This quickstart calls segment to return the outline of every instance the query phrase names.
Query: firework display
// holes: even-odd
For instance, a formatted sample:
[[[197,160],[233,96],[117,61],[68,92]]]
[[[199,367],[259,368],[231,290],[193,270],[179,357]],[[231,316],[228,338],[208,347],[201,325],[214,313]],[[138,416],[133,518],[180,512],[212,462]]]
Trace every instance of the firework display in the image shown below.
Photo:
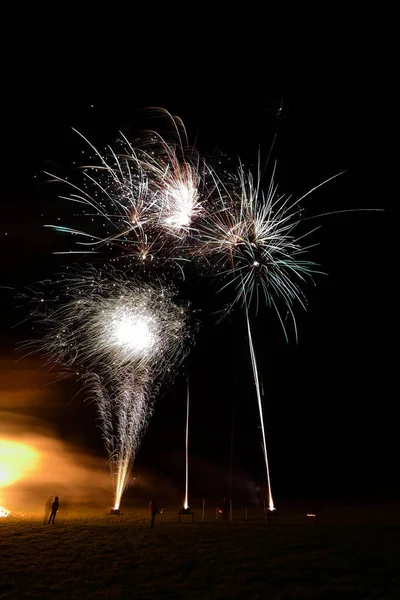
[[[173,142],[167,142],[157,133],[150,131],[136,148],[123,135],[121,154],[117,154],[110,148],[107,156],[103,156],[86,140],[95,153],[96,163],[82,169],[83,185],[79,187],[70,181],[54,178],[70,187],[71,195],[59,197],[81,205],[79,220],[91,219],[89,230],[83,230],[62,225],[44,225],[59,231],[70,233],[76,239],[75,248],[63,253],[95,254],[96,262],[113,263],[135,276],[185,277],[185,266],[194,262],[201,267],[201,273],[215,277],[220,290],[228,290],[228,313],[237,303],[255,308],[264,305],[276,311],[286,335],[283,314],[290,313],[295,328],[295,320],[292,308],[296,302],[305,307],[306,300],[301,285],[316,272],[316,264],[307,259],[308,250],[314,245],[302,243],[313,230],[304,231],[301,226],[304,220],[301,202],[307,195],[331,179],[326,180],[300,198],[294,199],[280,192],[275,181],[275,167],[269,181],[267,189],[263,190],[259,164],[255,175],[241,163],[232,171],[217,171],[188,146],[183,125],[179,119],[166,113],[176,135]]]
[[[312,245],[303,242],[311,231],[304,231],[301,202],[306,195],[296,200],[280,192],[275,182],[275,168],[264,191],[259,164],[255,175],[240,162],[232,171],[214,169],[190,147],[182,121],[164,111],[173,135],[168,138],[150,130],[134,143],[121,133],[118,151],[110,147],[103,154],[84,138],[94,156],[94,164],[82,167],[80,183],[52,176],[53,180],[63,183],[70,194],[59,196],[78,207],[79,226],[47,224],[52,229],[72,234],[77,244],[67,252],[87,255],[97,266],[83,272],[76,272],[54,284],[59,296],[54,304],[40,301],[45,332],[42,344],[50,361],[75,369],[81,374],[97,405],[116,483],[115,509],[119,506],[131,465],[150,416],[158,387],[168,374],[173,374],[185,355],[190,341],[187,324],[187,308],[177,306],[171,286],[160,282],[185,279],[189,265],[198,274],[211,276],[229,299],[221,313],[227,315],[237,304],[245,311],[249,348],[260,415],[269,493],[269,509],[274,510],[269,471],[260,388],[249,314],[263,305],[275,310],[286,336],[286,317],[290,314],[296,331],[293,304],[306,305],[302,284],[316,272],[316,265],[306,258]],[[188,426],[186,422],[186,471],[185,508],[188,504]],[[110,265],[117,265],[119,272],[110,269]]]
[[[204,206],[208,199],[209,168],[184,141],[186,134],[179,120],[170,116],[177,137],[170,144],[154,132],[144,137],[140,146],[134,148],[124,135],[117,141],[121,152],[117,154],[111,147],[105,157],[84,138],[94,153],[95,164],[81,168],[83,183],[79,185],[48,173],[55,180],[64,183],[70,191],[69,195],[59,197],[80,205],[79,222],[90,220],[90,231],[64,226],[48,224],[44,226],[77,236],[76,247],[71,252],[82,254],[95,254],[97,258],[105,257],[105,263],[114,262],[138,276],[146,273],[161,275],[183,273],[182,268],[192,254],[190,248],[195,242],[194,234],[197,222],[204,213]]]
[[[49,286],[44,283],[42,291],[35,294],[32,317],[45,331],[41,344],[42,351],[50,363],[55,363],[81,375],[89,395],[96,403],[105,444],[109,455],[115,488],[114,508],[119,509],[121,497],[128,481],[131,466],[152,412],[154,398],[160,386],[169,376],[173,376],[188,350],[191,337],[186,307],[175,302],[172,286],[134,281],[111,268],[100,271],[90,268],[84,271],[76,270]],[[30,341],[24,346],[29,349]]]

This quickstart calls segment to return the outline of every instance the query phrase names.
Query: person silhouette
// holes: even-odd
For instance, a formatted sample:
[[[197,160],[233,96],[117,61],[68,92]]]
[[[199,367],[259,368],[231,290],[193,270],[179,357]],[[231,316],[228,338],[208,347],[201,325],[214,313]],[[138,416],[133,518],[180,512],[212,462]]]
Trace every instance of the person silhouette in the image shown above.
[[[52,522],[53,525],[54,523],[54,521],[59,508],[59,503],[58,498],[56,495],[54,502],[52,503],[50,516],[48,522],[48,523]]]
[[[154,522],[157,514],[160,514],[161,512],[158,508],[154,500],[151,500],[149,504],[149,508],[151,515],[151,521],[150,528],[153,528],[154,526]]]

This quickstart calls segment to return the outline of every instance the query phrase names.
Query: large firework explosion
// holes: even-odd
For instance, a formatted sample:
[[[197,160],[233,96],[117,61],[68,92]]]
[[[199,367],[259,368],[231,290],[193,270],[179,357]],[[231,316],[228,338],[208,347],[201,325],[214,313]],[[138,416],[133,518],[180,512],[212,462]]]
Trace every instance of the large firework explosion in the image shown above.
[[[265,192],[262,185],[259,164],[255,175],[240,162],[235,171],[219,171],[203,159],[188,143],[185,129],[180,119],[163,112],[175,135],[173,141],[167,141],[154,131],[145,132],[135,146],[121,133],[120,140],[122,147],[119,154],[110,147],[103,155],[85,139],[97,159],[93,165],[82,168],[83,183],[79,185],[58,177],[52,178],[67,185],[71,193],[59,197],[80,204],[79,222],[90,220],[90,228],[86,230],[60,225],[45,226],[74,235],[77,249],[66,252],[90,254],[107,264],[116,263],[125,271],[137,276],[185,277],[185,267],[194,261],[208,275],[216,276],[220,291],[228,289],[230,299],[225,314],[238,303],[256,308],[264,305],[276,311],[286,335],[282,312],[290,314],[295,328],[296,324],[292,308],[296,302],[305,307],[306,299],[301,287],[316,271],[316,264],[306,258],[311,245],[303,242],[311,232],[303,230],[304,210],[300,203],[307,195],[330,180],[324,181],[297,200],[281,192],[275,182],[275,167]]]
[[[225,315],[238,303],[244,309],[250,354],[261,424],[263,454],[265,460],[269,498],[268,502],[269,510],[274,510],[266,443],[261,390],[250,321],[250,308],[255,308],[256,313],[261,305],[272,308],[277,315],[287,340],[286,317],[290,314],[297,339],[297,329],[293,306],[296,302],[305,309],[307,301],[301,286],[317,272],[315,262],[307,260],[306,256],[312,245],[301,245],[304,240],[314,230],[302,231],[301,226],[304,220],[301,202],[307,195],[330,180],[326,180],[296,200],[280,192],[275,182],[275,167],[265,192],[262,185],[259,165],[255,176],[240,163],[235,174],[226,174],[220,178],[216,187],[218,192],[213,209],[201,223],[198,232],[200,241],[199,252],[209,264],[212,273],[216,276],[219,283],[219,291],[227,290],[229,301],[220,314]]]
[[[58,225],[48,225],[59,231],[68,232],[78,237],[78,253],[95,254],[107,264],[118,261],[118,266],[135,277],[185,277],[186,267],[193,261],[204,271],[216,279],[219,291],[227,291],[229,300],[221,314],[227,314],[236,304],[244,308],[254,379],[259,407],[269,491],[269,508],[273,509],[259,381],[249,316],[250,309],[265,305],[276,312],[286,336],[286,317],[290,315],[297,335],[293,305],[298,302],[304,309],[307,302],[301,286],[316,272],[316,265],[305,256],[312,245],[303,242],[310,232],[301,227],[304,220],[301,202],[314,188],[297,200],[282,194],[275,183],[275,167],[264,192],[259,164],[255,175],[240,163],[235,171],[213,169],[188,143],[185,129],[180,119],[162,111],[174,134],[166,139],[154,131],[144,132],[134,144],[121,134],[119,152],[109,147],[106,154],[101,153],[84,138],[94,153],[95,162],[90,166],[83,167],[83,185],[55,177],[69,186],[69,195],[61,197],[80,205],[79,219],[90,218],[90,231]],[[64,351],[71,357],[77,339],[88,340],[86,347],[79,342],[79,353],[96,392],[104,423],[108,425],[107,406],[124,405],[129,378],[126,369],[133,359],[143,380],[141,389],[146,389],[147,363],[158,344],[153,344],[153,321],[148,321],[146,312],[137,314],[136,329],[137,339],[142,339],[142,347],[131,348],[123,331],[128,332],[130,319],[123,304],[116,304],[115,296],[104,296],[104,287],[94,285],[96,292],[89,294],[97,310],[101,305],[102,319],[79,319],[80,326],[58,331],[59,340],[68,340],[53,346],[53,358]],[[75,314],[84,314],[87,306],[78,289],[72,285],[74,306],[81,301],[83,306]],[[105,359],[107,364],[99,384],[96,369]],[[105,379],[114,382],[112,396],[103,388]],[[147,406],[147,400],[136,393],[136,406]],[[130,429],[123,435],[136,440],[137,434]],[[137,407],[137,424],[144,420]],[[129,461],[128,456],[122,452],[120,460]],[[61,311],[73,306],[69,301]],[[115,438],[107,433],[107,440]]]
[[[89,394],[96,401],[103,436],[108,453],[115,486],[115,508],[119,508],[122,494],[127,484],[131,466],[153,410],[154,398],[161,384],[169,377],[173,377],[189,348],[191,337],[186,307],[175,302],[175,293],[171,286],[145,283],[129,279],[123,274],[109,268],[101,271],[90,268],[85,271],[75,271],[51,283],[50,290],[45,281],[40,291],[30,295],[35,305],[32,316],[46,331],[40,342],[40,348],[50,364],[57,364],[81,375]],[[37,339],[23,345],[37,350]]]
[[[118,154],[111,146],[103,155],[87,139],[82,136],[93,154],[93,163],[81,168],[81,181],[74,182],[48,173],[53,180],[66,184],[69,194],[59,197],[80,205],[79,221],[90,220],[90,230],[57,225],[45,225],[59,231],[69,233],[77,237],[77,248],[70,252],[82,254],[94,254],[108,262],[116,262],[134,275],[183,274],[183,268],[190,258],[197,222],[203,214],[210,194],[206,183],[210,180],[210,168],[188,144],[184,127],[180,120],[164,112],[173,127],[172,141],[167,141],[154,131],[142,132],[142,136],[134,147],[122,132],[117,142],[119,149]]]

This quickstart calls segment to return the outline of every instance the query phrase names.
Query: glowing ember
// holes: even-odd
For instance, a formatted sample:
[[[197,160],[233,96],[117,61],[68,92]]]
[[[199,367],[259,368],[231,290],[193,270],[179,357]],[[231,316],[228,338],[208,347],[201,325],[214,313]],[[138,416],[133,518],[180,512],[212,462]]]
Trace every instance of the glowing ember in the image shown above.
[[[9,515],[9,511],[8,511],[2,507],[0,505],[0,518],[5,517],[7,517]]]

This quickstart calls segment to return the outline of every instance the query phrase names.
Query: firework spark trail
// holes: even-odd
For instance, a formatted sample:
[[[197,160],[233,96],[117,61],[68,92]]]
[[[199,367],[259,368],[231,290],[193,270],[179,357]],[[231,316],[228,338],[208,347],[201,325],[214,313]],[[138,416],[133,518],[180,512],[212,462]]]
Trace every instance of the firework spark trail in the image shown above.
[[[121,261],[125,267],[139,272],[172,269],[182,275],[182,264],[189,260],[188,255],[197,222],[203,214],[210,195],[206,184],[210,179],[210,169],[194,149],[189,147],[183,123],[164,110],[163,114],[172,124],[177,141],[168,141],[154,131],[148,132],[135,148],[122,133],[119,142],[123,147],[118,154],[109,146],[107,155],[103,155],[83,135],[78,132],[94,153],[97,163],[83,167],[83,184],[78,185],[68,180],[46,173],[54,180],[69,186],[71,193],[59,197],[80,205],[81,212],[78,217],[90,219],[90,232],[62,225],[45,225],[55,230],[77,236],[80,250],[60,253],[106,254],[106,261]]]
[[[75,272],[53,284],[56,300],[41,295],[35,298],[37,305],[32,317],[45,326],[46,332],[40,343],[40,347],[50,363],[61,365],[80,374],[92,398],[97,404],[100,425],[108,454],[115,488],[115,508],[119,508],[122,494],[127,484],[131,466],[153,410],[154,397],[159,387],[168,377],[173,375],[187,352],[191,336],[187,324],[188,320],[186,308],[175,303],[174,298],[175,292],[171,287],[132,281],[125,275],[111,269],[98,271],[92,268],[82,272]],[[37,341],[24,343],[26,349],[37,349]]]
[[[160,213],[159,201],[149,189],[149,180],[136,155],[132,153],[130,156],[111,157],[112,164],[108,164],[103,156],[101,166],[95,164],[85,167],[83,174],[84,181],[82,187],[57,177],[52,178],[73,188],[74,193],[60,198],[81,204],[80,220],[89,217],[91,225],[90,232],[59,225],[45,225],[58,231],[79,237],[77,243],[82,254],[95,253],[101,256],[105,252],[108,260],[123,260],[127,266],[140,270],[147,269],[156,265],[162,268],[174,257],[173,247],[166,243],[165,236],[160,233],[158,225]],[[110,253],[116,254],[115,258],[110,257]]]
[[[300,286],[316,272],[315,263],[303,259],[303,255],[313,246],[301,246],[300,242],[313,231],[300,235],[295,232],[303,220],[302,212],[299,206],[300,199],[294,201],[279,192],[272,174],[267,194],[261,190],[259,177],[254,181],[253,176],[240,165],[237,175],[229,177],[228,182],[221,182],[217,185],[219,194],[215,210],[202,220],[199,230],[199,254],[208,260],[210,267],[221,281],[220,291],[229,288],[235,291],[229,310],[237,303],[250,305],[255,304],[257,311],[261,301],[276,311],[286,336],[286,331],[279,303],[283,301],[285,311],[290,313],[295,324],[292,306],[296,301],[305,308],[305,298]]]
[[[157,109],[172,128],[173,140],[152,130],[143,135],[139,143],[133,144],[122,134],[122,153],[109,148],[108,156],[104,156],[85,138],[97,157],[98,164],[84,168],[85,189],[63,180],[73,188],[70,196],[60,196],[79,204],[91,222],[91,232],[63,226],[50,226],[58,230],[78,236],[80,247],[87,253],[105,252],[107,262],[119,260],[125,269],[140,272],[185,275],[184,266],[193,259],[215,275],[220,283],[219,291],[231,292],[226,314],[239,303],[246,312],[250,351],[259,407],[271,505],[273,506],[265,441],[263,417],[256,362],[250,327],[249,309],[264,304],[277,314],[287,340],[286,319],[290,315],[297,339],[296,321],[293,310],[294,303],[306,308],[306,298],[301,287],[317,273],[316,264],[306,259],[306,254],[313,246],[302,243],[315,229],[301,234],[301,224],[317,216],[304,217],[300,202],[311,193],[341,173],[317,185],[301,197],[294,200],[280,192],[275,182],[275,167],[266,191],[262,190],[260,163],[255,178],[240,162],[236,173],[212,169],[188,143],[185,127],[180,119]],[[113,353],[121,341],[121,328],[125,330],[123,308],[116,314],[115,305],[104,305],[104,311],[119,328],[115,329],[107,347],[108,370],[111,380],[117,373],[121,381],[125,375]],[[136,323],[136,337],[140,338],[140,332],[152,327],[144,312]],[[117,400],[109,398],[99,403],[100,413],[108,418],[109,405]],[[99,321],[90,335],[100,341]],[[188,477],[186,460],[186,504],[188,492]],[[95,352],[91,357],[96,365],[97,360]],[[151,334],[146,343],[152,345]],[[118,393],[124,398],[123,388]]]
[[[159,210],[158,223],[166,233],[170,233],[180,240],[188,234],[197,218],[202,214],[203,210],[201,197],[202,179],[202,172],[207,171],[204,160],[200,158],[196,150],[189,146],[186,130],[181,120],[165,111],[162,111],[172,125],[176,140],[168,141],[154,131],[149,132],[147,139],[137,151],[130,146],[131,150],[139,156],[141,166],[148,176],[149,180],[149,188],[152,193]]]
[[[305,307],[305,298],[299,286],[315,271],[315,264],[302,258],[311,246],[303,247],[298,243],[303,239],[295,230],[303,220],[299,202],[314,189],[295,201],[278,192],[273,172],[266,195],[261,189],[260,167],[255,179],[240,163],[236,174],[217,173],[188,145],[186,132],[182,122],[165,111],[159,111],[172,127],[176,140],[168,141],[154,131],[149,131],[140,144],[134,147],[122,134],[123,151],[118,154],[110,147],[108,157],[103,155],[85,138],[97,157],[99,164],[85,168],[84,175],[88,183],[83,190],[66,180],[73,190],[70,196],[60,196],[82,204],[84,213],[91,219],[91,233],[64,226],[49,226],[63,232],[68,232],[80,238],[79,244],[83,252],[105,252],[107,261],[120,261],[125,268],[156,273],[158,268],[164,274],[171,269],[184,276],[183,268],[194,256],[201,259],[206,268],[214,270],[223,283],[221,289],[230,286],[235,291],[230,307],[245,300],[241,291],[244,283],[246,300],[250,306],[254,301],[257,307],[262,302],[276,311],[284,329],[284,322],[278,304],[283,300],[285,311],[291,314],[295,327],[295,322],[291,307],[295,301]]]
[[[268,459],[264,423],[261,394],[256,360],[252,338],[250,323],[248,311],[246,306],[246,319],[248,335],[250,353],[252,365],[253,373],[257,396],[259,410],[263,444],[263,450],[266,468],[268,488],[268,500],[269,510],[271,511],[275,510],[272,494]]]
[[[257,312],[260,301],[273,308],[278,316],[287,340],[288,338],[284,321],[279,303],[283,301],[285,312],[291,315],[297,340],[297,328],[292,306],[296,301],[305,309],[305,297],[300,287],[316,271],[314,263],[302,258],[311,247],[303,247],[299,244],[310,233],[298,234],[297,229],[303,220],[302,210],[299,205],[303,197],[293,201],[290,196],[280,194],[274,180],[275,168],[272,174],[266,194],[261,190],[260,169],[256,180],[240,163],[237,175],[229,177],[225,182],[219,181],[217,187],[219,193],[215,210],[202,221],[199,228],[200,252],[209,261],[210,266],[221,280],[220,290],[234,290],[234,296],[227,313],[236,304],[240,303],[245,311],[250,354],[259,411],[263,450],[268,484],[268,510],[275,510],[272,493],[260,386],[256,359],[250,323],[249,306],[255,302]]]
[[[154,397],[154,391],[151,387],[150,381],[147,381],[147,387],[150,387],[150,392],[146,393],[146,384],[137,385],[129,387],[123,380],[120,385],[116,384],[116,389],[111,398],[107,392],[107,388],[96,375],[91,377],[91,385],[86,385],[92,391],[90,396],[96,402],[104,441],[109,457],[109,461],[115,492],[115,499],[114,508],[119,509],[122,494],[127,486],[134,458],[140,446],[141,440],[153,411],[152,395]],[[129,380],[129,372],[125,378]]]
[[[189,433],[189,404],[190,400],[189,385],[189,378],[187,378],[187,404],[186,427],[185,451],[185,491],[184,508],[187,509],[189,508],[188,495],[188,463],[189,459],[188,455]]]

